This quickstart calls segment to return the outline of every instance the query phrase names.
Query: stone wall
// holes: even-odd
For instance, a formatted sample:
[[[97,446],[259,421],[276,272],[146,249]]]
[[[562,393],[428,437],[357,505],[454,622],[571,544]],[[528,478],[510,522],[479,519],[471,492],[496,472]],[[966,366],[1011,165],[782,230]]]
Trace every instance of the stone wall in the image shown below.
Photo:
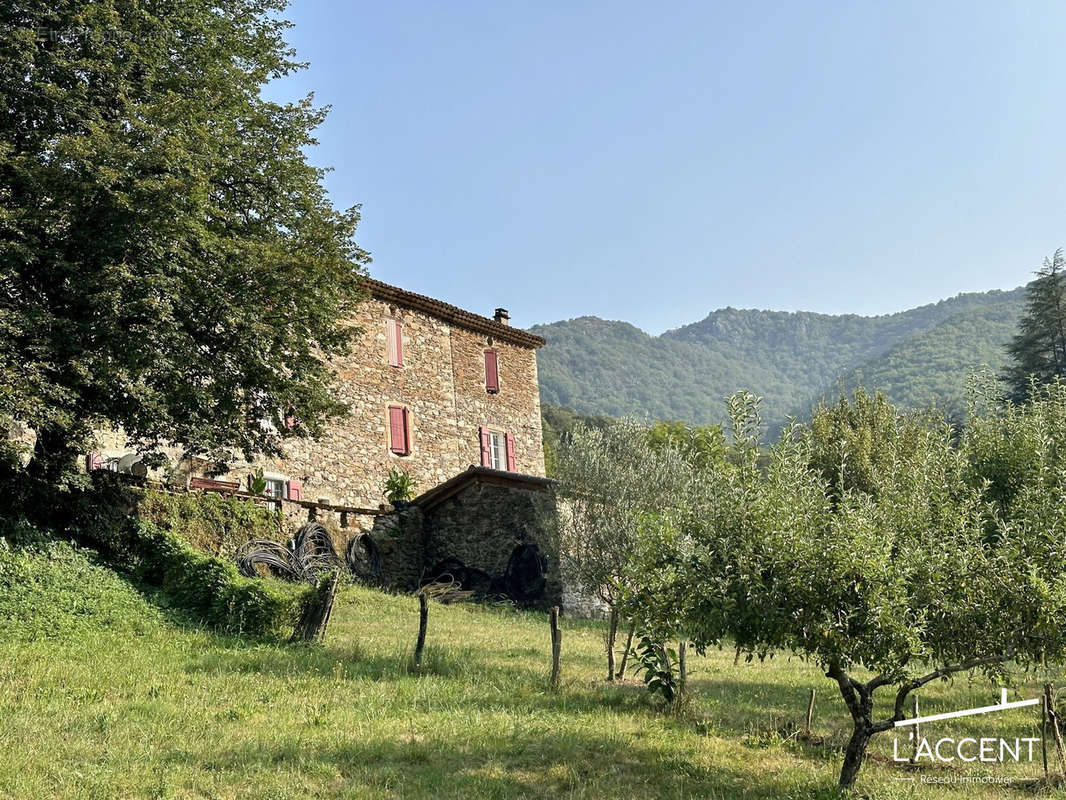
[[[535,348],[481,334],[400,302],[373,297],[362,303],[352,323],[362,329],[350,353],[330,361],[337,374],[339,398],[350,406],[351,415],[333,424],[320,440],[289,440],[284,459],[267,459],[254,463],[233,461],[228,472],[214,477],[247,485],[248,476],[261,466],[267,478],[302,483],[302,499],[373,509],[383,503],[382,489],[389,470],[397,466],[408,471],[423,492],[480,462],[480,426],[513,434],[516,442],[516,472],[542,476],[544,470]],[[388,406],[401,405],[409,410],[411,454],[399,455],[390,452]],[[190,475],[202,474],[204,465],[193,459],[183,459],[179,451],[167,450],[173,483],[183,484]],[[389,365],[386,332],[390,318],[402,324],[403,367]],[[101,432],[99,452],[105,457],[118,457],[128,451],[122,432]],[[500,387],[498,394],[486,391],[484,351],[491,348],[498,352]]]
[[[483,426],[514,435],[516,447],[516,472],[543,477],[544,469],[539,391],[530,389],[538,386],[538,379],[535,351],[501,342],[489,336],[457,328],[452,331],[453,368],[456,402],[457,427],[460,432],[461,456],[465,466],[480,464],[479,426]],[[485,385],[485,350],[496,350],[499,375],[499,393],[487,393]]]
[[[401,511],[378,519],[370,533],[380,555],[385,584],[404,591],[437,579],[452,580],[484,597],[507,596],[521,606],[542,608],[561,603],[563,596],[552,518],[556,502],[549,481],[518,475],[511,477],[495,470],[475,468],[449,481],[444,492],[432,490]]]

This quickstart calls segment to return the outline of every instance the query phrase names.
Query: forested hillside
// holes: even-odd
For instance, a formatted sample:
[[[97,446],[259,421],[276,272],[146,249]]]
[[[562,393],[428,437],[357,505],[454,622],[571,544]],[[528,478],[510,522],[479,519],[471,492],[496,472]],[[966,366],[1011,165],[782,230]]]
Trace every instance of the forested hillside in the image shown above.
[[[1023,307],[1023,289],[970,293],[899,313],[870,317],[725,308],[712,312],[704,320],[652,337],[628,323],[585,317],[535,327],[531,330],[549,341],[539,355],[542,402],[590,414],[633,414],[698,423],[722,422],[725,396],[747,388],[764,397],[764,417],[770,428],[780,425],[788,415],[803,415],[821,395],[860,381],[870,389],[883,389],[894,402],[919,406],[934,400],[951,411],[961,410],[968,371],[984,364],[998,370],[1006,361],[1005,345],[1014,332]]]

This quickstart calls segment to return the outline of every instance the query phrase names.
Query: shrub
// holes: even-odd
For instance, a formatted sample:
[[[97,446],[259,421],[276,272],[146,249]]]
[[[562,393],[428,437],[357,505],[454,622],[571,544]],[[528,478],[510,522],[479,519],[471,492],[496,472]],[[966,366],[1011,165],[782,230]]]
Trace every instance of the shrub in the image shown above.
[[[406,470],[394,468],[389,471],[384,487],[383,496],[391,503],[406,502],[412,500],[415,496],[414,491],[417,485]]]
[[[251,579],[240,576],[232,563],[201,553],[172,532],[162,530],[151,523],[136,521],[132,537],[140,557],[137,573],[148,582],[160,586],[175,605],[192,614],[210,626],[221,630],[257,635],[277,633],[294,625],[311,593],[308,587],[291,585],[269,579]]]
[[[217,630],[255,635],[275,634],[295,624],[309,591],[307,587],[293,586],[269,579],[242,578],[226,553],[232,552],[236,545],[264,532],[276,537],[276,518],[245,501],[209,495],[172,495],[129,487],[106,477],[94,477],[94,489],[77,497],[71,533],[94,546],[114,565],[163,590],[172,604]]]
[[[239,546],[252,539],[277,539],[279,535],[279,520],[277,512],[271,512],[246,499],[224,497],[213,493],[170,494],[154,490],[146,490],[137,497],[136,515],[143,520],[172,531],[203,552],[229,558],[233,556]]]

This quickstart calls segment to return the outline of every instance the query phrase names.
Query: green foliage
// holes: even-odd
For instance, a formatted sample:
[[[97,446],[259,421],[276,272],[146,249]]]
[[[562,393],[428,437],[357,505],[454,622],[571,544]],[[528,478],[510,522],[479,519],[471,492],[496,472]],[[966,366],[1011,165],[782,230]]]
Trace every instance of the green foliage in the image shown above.
[[[90,636],[105,628],[137,636],[153,623],[139,594],[130,584],[119,579],[114,572],[97,563],[95,553],[68,542],[58,541],[25,523],[0,518],[0,641],[30,642],[46,638],[67,639]]]
[[[701,649],[730,642],[762,659],[778,652],[796,652],[817,662],[836,683],[855,724],[841,776],[843,786],[853,782],[870,736],[903,717],[907,695],[937,678],[974,668],[1001,678],[1009,661],[1027,667],[1066,660],[1066,576],[1061,569],[1066,523],[1066,383],[1053,382],[1024,407],[972,403],[969,423],[960,441],[954,427],[932,412],[899,411],[882,396],[862,392],[816,412],[810,427],[790,426],[767,452],[760,452],[757,398],[747,393],[729,401],[733,438],[724,456],[699,465],[680,459],[658,465],[677,472],[657,485],[674,487],[658,502],[619,507],[623,517],[612,524],[630,530],[624,565],[615,568],[623,606],[653,640],[688,639]],[[873,694],[886,686],[897,694],[887,719],[874,720]],[[620,476],[637,498],[648,476],[630,470]],[[854,678],[858,669],[874,674],[865,683]]]
[[[717,425],[691,426],[679,421],[669,422],[660,421],[653,424],[650,428],[648,434],[653,446],[659,448],[669,447],[679,451],[684,458],[697,466],[708,466],[726,455],[726,441],[721,427]]]
[[[236,546],[261,533],[276,537],[276,518],[259,510],[247,501],[195,494],[180,496],[136,489],[102,475],[92,491],[78,495],[69,533],[98,547],[108,561],[146,583],[160,588],[166,601],[213,628],[252,635],[278,634],[294,624],[309,593],[307,588],[269,579],[247,579],[238,574],[231,555]]]
[[[1066,376],[1066,257],[1060,247],[1051,257],[1045,259],[1042,268],[1035,273],[1037,277],[1027,288],[1025,313],[1009,348],[1011,363],[1004,372],[1014,400],[1023,401],[1029,396],[1031,383],[1043,386],[1058,377]]]
[[[414,499],[417,484],[406,470],[394,467],[389,472],[384,486],[383,495],[389,503],[406,502]]]
[[[610,417],[579,414],[569,409],[542,404],[541,408],[542,426],[542,434],[546,473],[549,477],[554,476],[557,465],[559,448],[579,424],[589,428],[602,428],[611,422]]]
[[[194,615],[204,623],[219,630],[257,635],[284,632],[295,624],[304,603],[310,593],[309,588],[270,579],[250,579],[240,576],[231,561],[205,555],[189,545],[173,533],[162,531],[147,523],[139,523],[137,531],[142,561],[139,573],[144,580],[157,581],[174,605]]]
[[[640,665],[639,672],[649,692],[653,695],[659,695],[667,705],[673,701],[677,693],[677,678],[672,665],[677,662],[677,654],[649,636],[642,635],[635,648],[636,657]]]
[[[282,0],[191,0],[177,4],[100,3],[83,0],[53,4],[15,0],[0,5],[0,114],[0,321],[0,416],[22,420],[39,432],[36,469],[57,475],[94,424],[110,420],[144,448],[172,442],[211,456],[279,452],[283,437],[317,435],[327,419],[345,410],[334,394],[326,357],[345,350],[356,331],[348,324],[368,257],[353,241],[359,209],[334,210],[323,185],[323,170],[308,163],[306,153],[325,114],[306,98],[293,103],[277,103],[262,96],[262,85],[300,69],[285,41]]]
[[[843,379],[848,390],[858,383],[884,391],[892,402],[922,408],[931,402],[960,417],[965,407],[965,379],[970,370],[985,364],[996,370],[1007,362],[1006,348],[1023,310],[1023,289],[1011,291],[968,294],[896,314],[872,317],[727,309],[716,310],[700,322],[653,337],[626,323],[586,317],[536,327],[532,330],[549,340],[537,357],[543,403],[569,407],[582,414],[634,415],[699,424],[726,423],[722,400],[745,388],[764,398],[765,421],[772,433],[786,425],[788,415],[805,416],[815,401]]]
[[[267,484],[264,474],[263,468],[259,467],[255,471],[252,476],[250,484],[250,493],[258,495],[262,495],[266,492]]]
[[[613,421],[604,428],[588,428],[579,425],[562,444],[557,465],[557,492],[565,500],[559,528],[561,563],[564,575],[585,591],[597,594],[610,606],[617,607],[628,590],[629,578],[628,561],[638,541],[645,516],[664,506],[670,507],[682,493],[686,472],[684,456],[675,448],[653,443],[648,427],[632,419]]]
[[[192,547],[172,532],[163,531],[149,523],[139,522],[133,528],[133,540],[139,557],[138,574],[142,579],[159,585],[173,605],[189,613],[210,627],[229,632],[257,635],[280,633],[295,626],[304,602],[313,594],[313,588],[267,579],[249,579],[239,575],[232,561],[206,555]]]
[[[202,552],[232,559],[239,546],[253,539],[273,540],[279,538],[279,516],[246,499],[226,497],[216,493],[168,493],[151,489],[143,491],[135,490],[131,501],[136,503],[136,513],[139,518],[160,528],[171,531]]]
[[[924,429],[937,426],[938,420],[932,415],[916,413],[901,417],[899,412],[882,393],[871,395],[859,387],[850,397],[841,397],[834,406],[819,406],[813,413],[809,426],[810,431],[808,460],[811,466],[818,470],[829,487],[834,498],[840,498],[850,490],[874,495],[883,480],[894,480],[901,448],[906,450],[910,443],[920,443]]]

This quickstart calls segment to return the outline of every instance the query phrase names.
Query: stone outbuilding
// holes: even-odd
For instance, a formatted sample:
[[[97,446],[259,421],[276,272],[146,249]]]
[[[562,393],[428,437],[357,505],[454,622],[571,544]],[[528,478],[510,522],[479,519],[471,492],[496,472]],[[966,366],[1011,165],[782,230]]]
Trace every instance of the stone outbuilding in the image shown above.
[[[550,479],[473,465],[460,474],[426,492],[392,514],[378,518],[372,530],[353,545],[366,549],[368,562],[376,565],[378,579],[393,589],[410,590],[435,580],[451,580],[482,597],[506,597],[521,606],[542,608],[561,603],[562,591],[553,521],[555,498]]]

